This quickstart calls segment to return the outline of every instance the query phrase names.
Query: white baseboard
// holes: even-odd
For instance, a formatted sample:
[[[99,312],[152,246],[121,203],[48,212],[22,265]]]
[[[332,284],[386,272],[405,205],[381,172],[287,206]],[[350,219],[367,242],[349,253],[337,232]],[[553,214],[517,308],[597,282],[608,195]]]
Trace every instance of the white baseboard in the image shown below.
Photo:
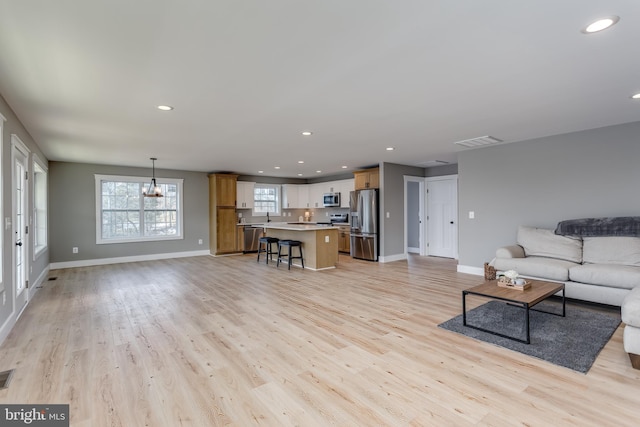
[[[15,311],[8,317],[4,323],[0,328],[0,346],[4,342],[20,316],[28,306],[31,300],[38,291],[40,286],[44,281],[47,276],[49,271],[49,267],[47,266],[36,279],[34,282],[29,284],[28,293],[27,304],[21,309],[20,313],[15,313]]]
[[[6,320],[2,326],[0,328],[0,346],[3,343],[11,331],[17,320],[15,310]]]
[[[67,268],[71,268],[91,266],[124,263],[132,262],[149,261],[163,259],[190,257],[199,256],[210,256],[210,250],[203,250],[201,251],[193,251],[170,253],[164,253],[134,256],[107,258],[63,262],[50,264],[50,269],[53,270]]]
[[[408,255],[405,253],[401,253],[403,254],[399,254],[387,256],[379,256],[379,262],[383,263],[404,260],[408,259]]]
[[[477,267],[461,265],[457,265],[457,272],[475,275],[482,276],[484,276],[484,267]]]
[[[420,252],[420,248],[418,247],[408,247],[407,250],[408,253],[412,253],[419,254]]]
[[[34,282],[34,283],[29,285],[29,302],[37,292],[45,280],[50,270],[50,266],[47,266],[41,273],[38,277]]]

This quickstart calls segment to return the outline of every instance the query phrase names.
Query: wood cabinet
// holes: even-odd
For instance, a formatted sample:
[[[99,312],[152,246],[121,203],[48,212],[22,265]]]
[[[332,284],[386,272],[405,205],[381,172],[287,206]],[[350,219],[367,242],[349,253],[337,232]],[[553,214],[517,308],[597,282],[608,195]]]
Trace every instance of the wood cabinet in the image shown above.
[[[358,171],[354,171],[355,189],[356,190],[379,188],[379,168],[374,168],[370,169],[362,170]]]
[[[237,175],[227,174],[212,174],[210,177],[210,189],[213,193],[213,199],[217,207],[218,206],[235,207],[236,203],[237,191],[236,192]]]
[[[338,248],[339,252],[350,253],[350,230],[349,226],[340,226],[339,233]]]
[[[236,186],[236,208],[241,209],[253,209],[254,205],[254,190],[255,182],[237,181]]]
[[[242,252],[245,250],[244,247],[244,225],[236,225],[236,249],[238,252]]]
[[[217,249],[216,254],[223,253],[229,253],[238,252],[236,237],[236,217],[235,208],[225,207],[217,207]]]
[[[214,255],[226,254],[238,252],[237,246],[236,213],[236,187],[237,175],[227,174],[210,174],[209,179],[209,214],[210,252]]]

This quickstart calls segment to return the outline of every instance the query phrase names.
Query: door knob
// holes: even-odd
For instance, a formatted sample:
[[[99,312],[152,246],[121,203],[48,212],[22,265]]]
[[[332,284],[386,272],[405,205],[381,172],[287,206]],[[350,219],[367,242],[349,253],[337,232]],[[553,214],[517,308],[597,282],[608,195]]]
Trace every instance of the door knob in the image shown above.
[[[22,242],[18,242],[17,241],[16,246],[20,246],[21,247],[22,246]]]
[[[450,221],[450,224],[454,224],[454,221]]]

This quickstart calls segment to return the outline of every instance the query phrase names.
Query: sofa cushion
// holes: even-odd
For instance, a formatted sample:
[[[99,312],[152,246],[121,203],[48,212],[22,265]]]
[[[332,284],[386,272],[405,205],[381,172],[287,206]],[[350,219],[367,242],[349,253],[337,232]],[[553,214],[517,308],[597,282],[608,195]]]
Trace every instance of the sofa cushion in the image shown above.
[[[632,327],[640,328],[640,285],[631,291],[625,298],[621,306],[621,317],[623,322],[627,325],[634,326]]]
[[[613,264],[626,265],[640,267],[640,238],[636,237],[623,237],[585,237],[583,241],[583,262],[587,263],[604,264]]]
[[[525,253],[527,257],[534,256],[553,258],[579,263],[582,263],[582,239],[573,237],[555,235],[552,230],[531,227],[519,226],[517,236],[517,243],[524,248]]]
[[[501,247],[496,250],[496,258],[524,258],[525,256],[524,250],[521,246],[517,245],[507,246]]]
[[[525,258],[496,258],[494,262],[495,269],[503,271],[508,270],[515,270],[522,275],[560,281],[567,281],[569,278],[569,268],[580,265],[569,261],[550,258],[540,257],[529,257]]]
[[[616,288],[631,289],[640,285],[640,267],[627,266],[610,264],[584,264],[576,266],[570,268],[569,273],[569,279],[572,281],[588,284],[612,287]]]

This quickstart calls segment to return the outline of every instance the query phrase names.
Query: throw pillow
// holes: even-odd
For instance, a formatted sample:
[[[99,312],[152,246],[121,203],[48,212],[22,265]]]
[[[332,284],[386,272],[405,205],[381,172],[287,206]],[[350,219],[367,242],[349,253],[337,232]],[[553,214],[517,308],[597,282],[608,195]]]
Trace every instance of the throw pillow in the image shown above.
[[[582,263],[582,239],[574,237],[556,235],[553,230],[523,226],[519,226],[517,236],[517,243],[524,248],[525,256],[538,256],[558,259],[570,261],[578,263]]]

